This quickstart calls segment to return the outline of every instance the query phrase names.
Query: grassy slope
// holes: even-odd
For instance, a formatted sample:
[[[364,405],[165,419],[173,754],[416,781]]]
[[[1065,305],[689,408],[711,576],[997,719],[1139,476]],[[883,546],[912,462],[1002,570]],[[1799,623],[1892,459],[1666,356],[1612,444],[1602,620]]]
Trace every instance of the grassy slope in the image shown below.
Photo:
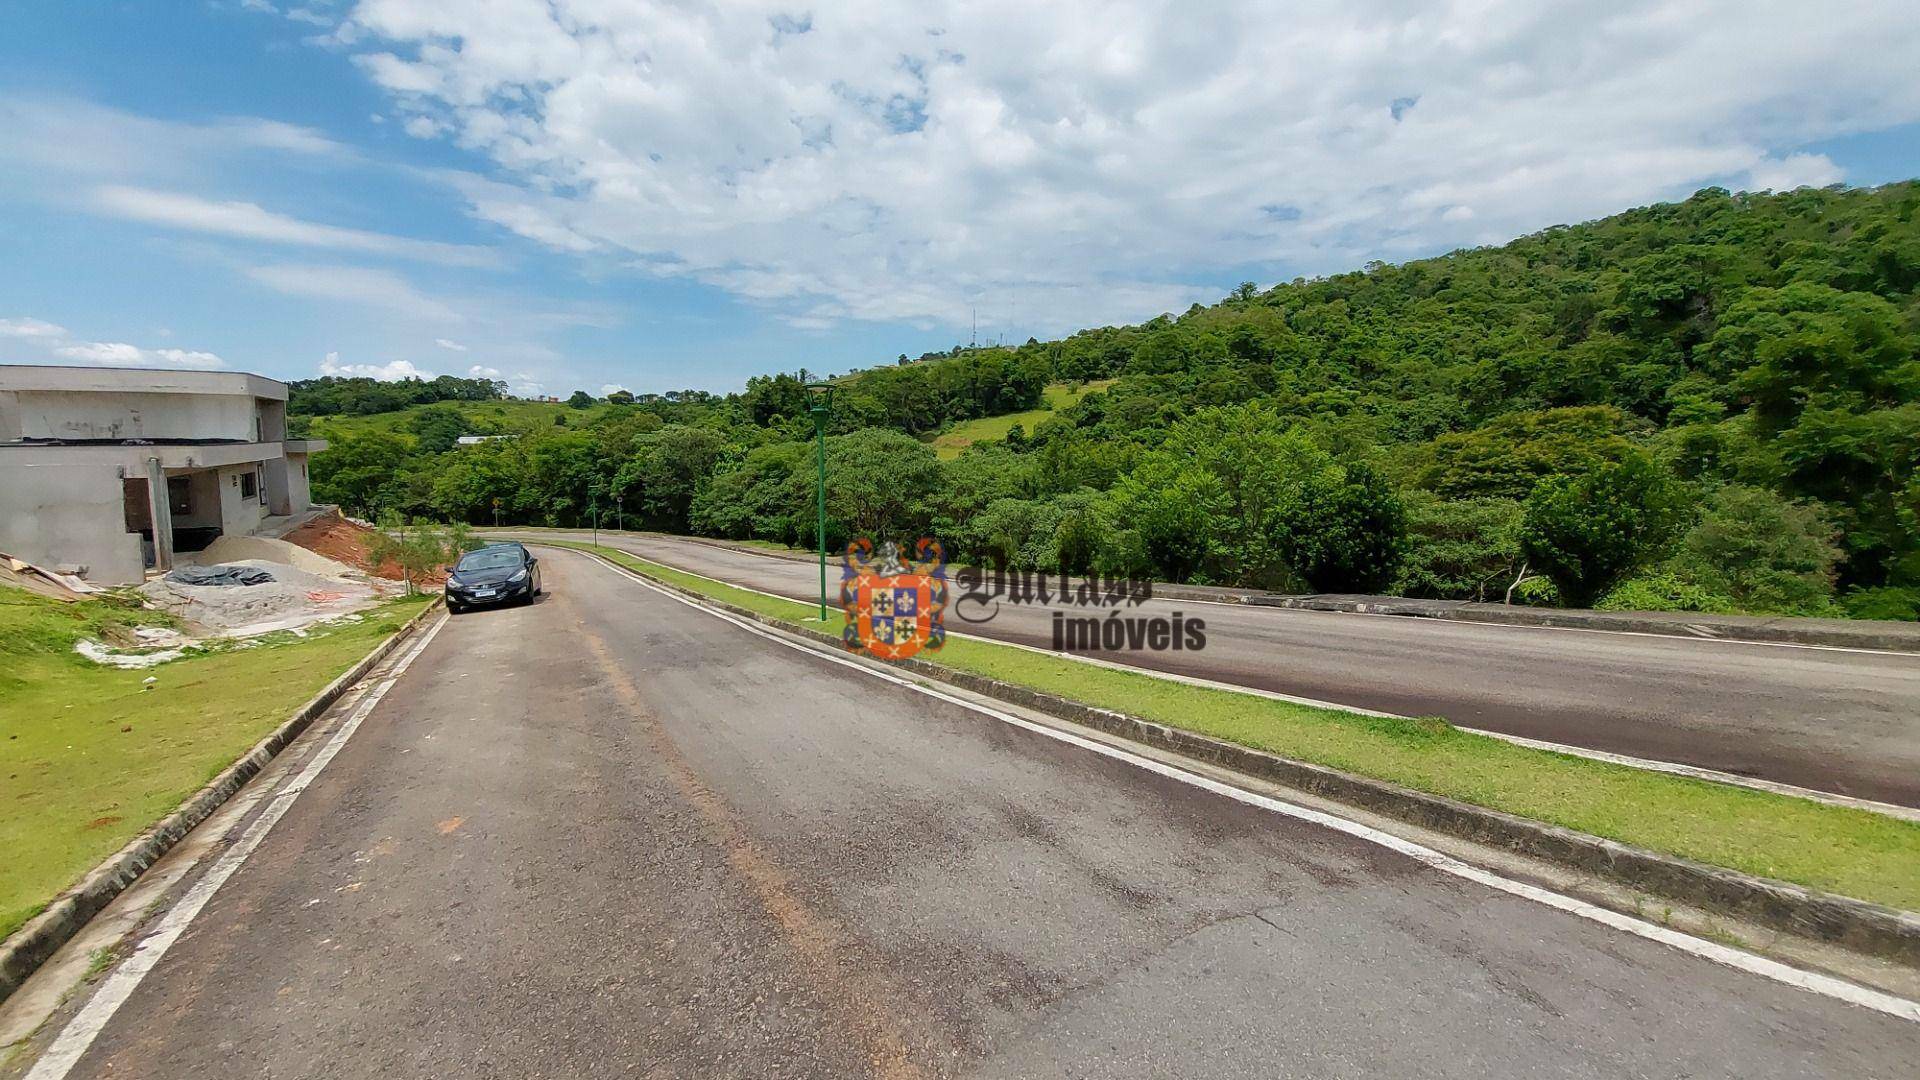
[[[934,438],[932,445],[940,459],[952,459],[976,442],[1002,440],[1015,425],[1020,425],[1030,435],[1039,423],[1076,403],[1088,394],[1112,384],[1116,380],[1102,380],[1082,384],[1076,389],[1066,383],[1052,383],[1045,391],[1045,408],[991,417],[985,417],[960,423]]]
[[[1030,433],[1041,422],[1093,392],[1112,384],[1116,380],[1101,380],[1073,386],[1058,382],[1047,387],[1044,408],[962,422],[934,438],[932,444],[940,459],[953,459],[974,442],[1002,440],[1016,423]],[[475,427],[496,427],[508,432],[532,426],[541,430],[554,428],[553,417],[563,414],[570,426],[585,426],[611,407],[599,403],[587,409],[575,409],[563,403],[502,401],[494,402],[446,402],[466,416],[492,423]],[[313,434],[318,437],[356,435],[375,430],[410,438],[409,421],[424,405],[401,410],[367,415],[329,415],[310,418]]]
[[[1387,720],[1291,704],[1251,695],[1196,687],[973,640],[951,639],[932,659],[942,664],[1269,751],[1687,858],[1910,910],[1920,910],[1920,825],[1866,812],[1520,747],[1499,740],[1463,733],[1438,720]],[[606,548],[594,549],[639,572],[785,621],[811,621],[812,606],[740,589]]]
[[[554,428],[554,415],[566,415],[569,426],[583,426],[611,407],[600,403],[586,409],[575,409],[564,403],[520,401],[494,401],[490,402],[446,402],[468,417],[486,421],[507,431],[533,426],[543,429]],[[380,431],[411,436],[407,423],[415,413],[428,406],[414,406],[406,409],[366,415],[331,415],[311,417],[312,429],[316,436],[361,434],[368,431]]]
[[[0,938],[10,933],[91,868],[181,803],[416,612],[427,597],[396,601],[362,621],[313,632],[305,639],[277,634],[254,647],[193,656],[145,670],[118,670],[93,664],[70,652],[74,639],[97,634],[103,623],[154,620],[98,601],[68,605],[0,587],[0,796]],[[152,690],[142,689],[149,674],[159,679]]]

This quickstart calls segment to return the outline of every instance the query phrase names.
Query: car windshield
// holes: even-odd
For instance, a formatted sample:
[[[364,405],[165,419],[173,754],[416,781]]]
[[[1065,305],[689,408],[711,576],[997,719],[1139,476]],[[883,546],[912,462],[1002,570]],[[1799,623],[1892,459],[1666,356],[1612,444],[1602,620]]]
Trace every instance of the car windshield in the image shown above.
[[[461,559],[456,567],[456,572],[498,569],[518,566],[521,562],[520,553],[514,549],[507,548],[480,551],[468,554]]]

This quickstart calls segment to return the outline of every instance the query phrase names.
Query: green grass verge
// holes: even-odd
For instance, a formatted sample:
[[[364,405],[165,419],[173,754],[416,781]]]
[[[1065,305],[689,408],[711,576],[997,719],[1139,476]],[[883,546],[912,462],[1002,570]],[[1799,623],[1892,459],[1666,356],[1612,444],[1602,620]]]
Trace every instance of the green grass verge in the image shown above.
[[[120,670],[95,664],[71,652],[76,639],[114,634],[116,627],[166,622],[166,617],[111,599],[65,604],[11,588],[0,588],[0,794],[0,938],[12,933],[54,897],[217,775],[312,696],[396,630],[431,598],[392,600],[359,621],[311,629],[306,638],[271,634],[250,647],[203,652],[145,670]],[[150,691],[142,683],[151,675],[158,680]]]
[[[1920,910],[1920,825],[1873,813],[1542,751],[1466,733],[1435,719],[1384,719],[1287,703],[1249,694],[1193,686],[974,640],[949,638],[942,650],[925,658],[944,665],[1271,752],[1669,854],[1909,910]],[[817,626],[815,606],[768,596],[661,565],[609,548],[558,541],[541,542],[599,552],[632,570],[780,620]],[[828,627],[838,632],[838,612],[833,612]]]
[[[934,438],[932,442],[937,457],[948,460],[957,457],[973,443],[1003,440],[1017,424],[1030,436],[1039,423],[1071,406],[1089,394],[1112,384],[1116,380],[1100,380],[1082,384],[1054,383],[1045,389],[1045,406],[1038,409],[991,417],[984,417],[959,423]]]

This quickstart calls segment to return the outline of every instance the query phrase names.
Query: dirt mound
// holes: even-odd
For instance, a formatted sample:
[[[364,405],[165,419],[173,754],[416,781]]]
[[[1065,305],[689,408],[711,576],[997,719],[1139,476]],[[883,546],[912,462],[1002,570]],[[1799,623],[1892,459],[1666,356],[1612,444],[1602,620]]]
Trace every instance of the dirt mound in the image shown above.
[[[403,569],[391,559],[375,566],[369,555],[370,545],[376,530],[343,518],[336,509],[316,518],[285,535],[283,539],[300,547],[382,578],[398,581],[403,579]],[[416,586],[428,589],[441,585],[445,579],[445,571],[433,571],[416,580]]]
[[[333,578],[346,578],[363,572],[359,567],[328,558],[313,550],[278,539],[252,536],[222,536],[200,552],[184,556],[176,555],[175,565],[194,564],[208,566],[246,561],[262,561],[289,565],[310,574]]]

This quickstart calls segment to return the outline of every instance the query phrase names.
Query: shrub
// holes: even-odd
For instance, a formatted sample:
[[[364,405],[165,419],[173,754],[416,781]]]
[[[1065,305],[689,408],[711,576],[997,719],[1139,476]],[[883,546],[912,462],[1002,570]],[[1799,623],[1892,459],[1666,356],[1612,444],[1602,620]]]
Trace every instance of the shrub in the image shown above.
[[[1399,595],[1480,601],[1501,599],[1518,574],[1522,559],[1518,536],[1522,518],[1522,504],[1516,500],[1495,498],[1448,500],[1418,491],[1406,499],[1407,547],[1392,591]]]
[[[1842,602],[1847,613],[1851,618],[1903,621],[1920,621],[1920,588],[1879,587],[1858,589],[1848,592]]]
[[[1664,569],[1632,578],[1614,587],[1594,605],[1596,609],[1610,611],[1662,611],[1728,613],[1736,611],[1738,607],[1729,598],[1688,580],[1671,571]]]
[[[1771,491],[1730,484],[1709,494],[1701,520],[1686,534],[1674,562],[1677,573],[1709,593],[1728,599],[1730,608],[1746,612],[1795,615],[1835,615],[1833,596],[1835,567],[1841,556],[1834,527],[1818,504],[1790,501]]]
[[[1561,597],[1570,606],[1587,607],[1639,566],[1661,552],[1682,525],[1685,517],[1680,491],[1669,475],[1644,455],[1633,453],[1621,461],[1604,464],[1582,475],[1552,477],[1540,483],[1526,501],[1520,544],[1530,562],[1553,581]]]

